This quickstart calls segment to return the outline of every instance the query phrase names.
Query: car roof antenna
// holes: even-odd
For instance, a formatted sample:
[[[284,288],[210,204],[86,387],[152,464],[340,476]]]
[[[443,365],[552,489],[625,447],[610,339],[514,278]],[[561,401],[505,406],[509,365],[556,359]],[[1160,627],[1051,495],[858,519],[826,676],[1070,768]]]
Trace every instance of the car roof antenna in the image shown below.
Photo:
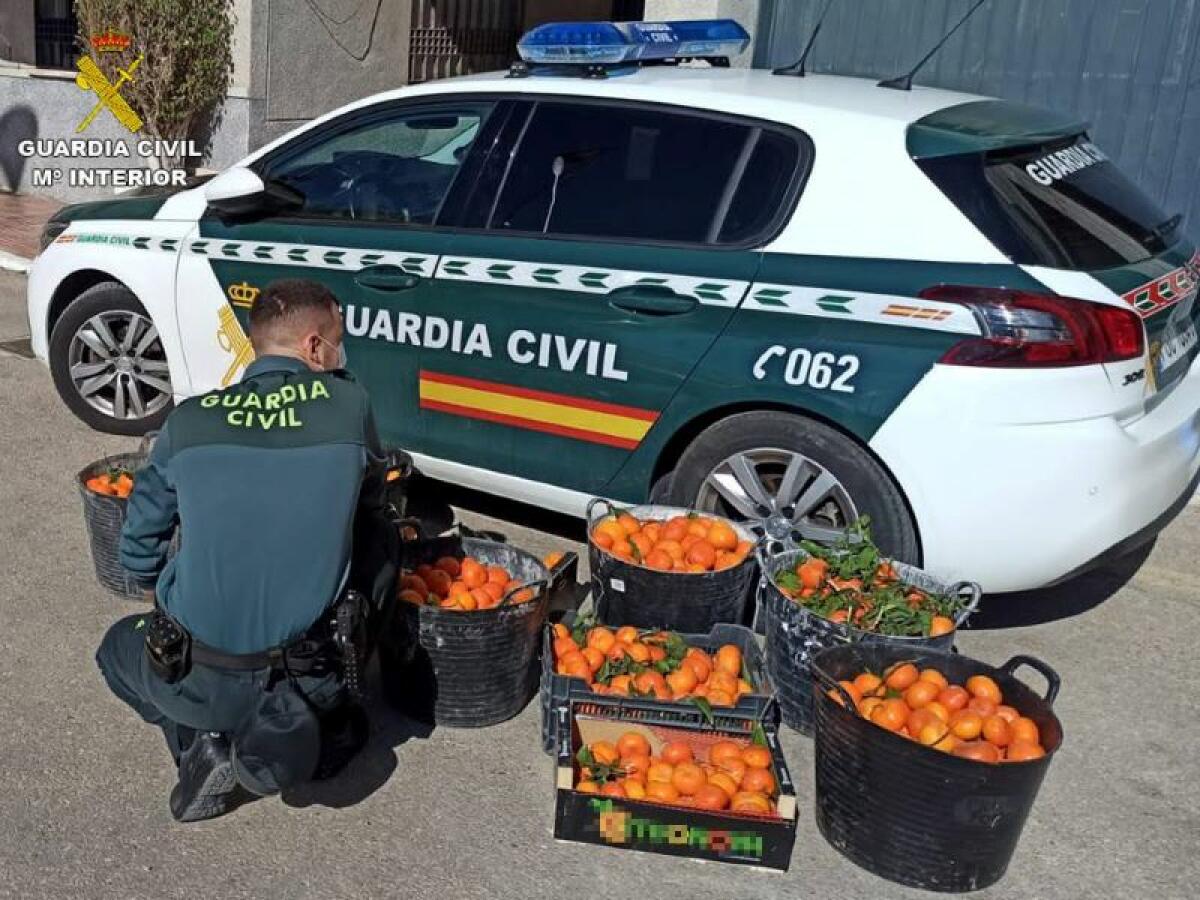
[[[942,47],[957,30],[962,27],[973,14],[984,4],[987,0],[978,0],[971,8],[911,70],[904,75],[878,82],[877,86],[885,88],[907,91],[911,90],[913,77]]]
[[[805,77],[805,63],[820,31],[826,16],[834,0],[827,0],[824,8],[819,16],[807,43],[799,59],[793,64],[773,69],[773,74],[800,77]]]

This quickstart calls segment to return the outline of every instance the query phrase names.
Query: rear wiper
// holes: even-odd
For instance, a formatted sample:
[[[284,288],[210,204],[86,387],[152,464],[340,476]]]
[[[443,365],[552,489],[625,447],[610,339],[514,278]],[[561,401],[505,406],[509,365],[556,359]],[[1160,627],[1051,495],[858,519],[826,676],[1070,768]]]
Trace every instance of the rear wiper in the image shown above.
[[[1150,233],[1159,239],[1162,244],[1167,245],[1171,234],[1172,236],[1183,220],[1183,213],[1177,213],[1150,229]]]

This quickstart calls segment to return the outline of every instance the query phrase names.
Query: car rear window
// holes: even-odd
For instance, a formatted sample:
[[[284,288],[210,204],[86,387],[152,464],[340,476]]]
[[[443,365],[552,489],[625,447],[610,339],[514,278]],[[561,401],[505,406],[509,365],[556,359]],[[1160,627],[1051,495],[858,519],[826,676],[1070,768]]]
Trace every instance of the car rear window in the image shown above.
[[[750,123],[635,106],[542,102],[536,107],[522,137],[489,224],[490,229],[553,235],[697,244],[743,245],[765,237],[792,201],[802,156],[799,136],[766,129]]]
[[[995,245],[1018,263],[1084,271],[1110,268],[1141,262],[1164,251],[1173,240],[1180,218],[1169,216],[1147,197],[1085,134],[1051,143],[999,151],[917,160],[925,172]]]

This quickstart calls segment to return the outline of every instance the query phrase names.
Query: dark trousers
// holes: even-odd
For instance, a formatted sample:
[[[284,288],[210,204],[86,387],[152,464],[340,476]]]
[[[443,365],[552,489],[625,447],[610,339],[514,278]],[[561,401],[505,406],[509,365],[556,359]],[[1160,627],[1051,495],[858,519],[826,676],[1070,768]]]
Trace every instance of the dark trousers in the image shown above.
[[[174,684],[167,684],[152,671],[146,658],[143,643],[148,616],[134,615],[119,620],[107,632],[96,654],[97,664],[114,694],[128,705],[148,723],[161,728],[172,756],[177,763],[197,731],[234,732],[256,707],[270,684],[271,669],[238,672],[193,665],[188,675]],[[336,673],[318,677],[298,677],[296,685],[318,711],[332,710],[343,702],[344,690]]]

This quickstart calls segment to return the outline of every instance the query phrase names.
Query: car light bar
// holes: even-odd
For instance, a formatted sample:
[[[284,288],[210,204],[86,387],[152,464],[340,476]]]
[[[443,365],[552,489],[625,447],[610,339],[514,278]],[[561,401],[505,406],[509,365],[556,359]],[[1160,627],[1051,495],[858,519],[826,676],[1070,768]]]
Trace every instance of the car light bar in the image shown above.
[[[586,22],[552,23],[536,27],[525,34],[518,43],[519,56],[528,63],[545,64],[577,63],[595,65],[617,65],[664,59],[728,57],[743,52],[749,44],[749,35],[741,25],[730,19],[668,22]]]

